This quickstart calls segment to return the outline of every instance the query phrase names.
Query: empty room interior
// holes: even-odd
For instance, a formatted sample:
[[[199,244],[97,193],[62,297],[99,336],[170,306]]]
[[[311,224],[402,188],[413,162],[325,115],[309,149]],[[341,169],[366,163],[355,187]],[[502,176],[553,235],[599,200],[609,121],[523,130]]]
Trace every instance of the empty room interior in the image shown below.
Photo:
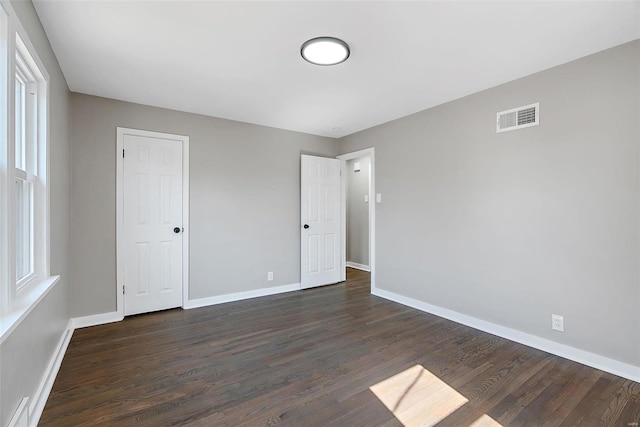
[[[0,426],[266,426],[639,426],[640,413],[640,1],[150,1],[0,0]]]

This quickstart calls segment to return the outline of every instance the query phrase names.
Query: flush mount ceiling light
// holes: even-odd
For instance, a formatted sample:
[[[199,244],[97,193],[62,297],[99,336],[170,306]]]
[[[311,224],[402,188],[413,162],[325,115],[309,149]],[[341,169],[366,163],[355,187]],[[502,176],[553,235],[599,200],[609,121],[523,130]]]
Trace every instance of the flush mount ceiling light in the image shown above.
[[[301,55],[304,59],[312,64],[326,66],[339,64],[347,60],[350,54],[349,46],[342,40],[332,37],[318,37],[306,41],[301,47]]]

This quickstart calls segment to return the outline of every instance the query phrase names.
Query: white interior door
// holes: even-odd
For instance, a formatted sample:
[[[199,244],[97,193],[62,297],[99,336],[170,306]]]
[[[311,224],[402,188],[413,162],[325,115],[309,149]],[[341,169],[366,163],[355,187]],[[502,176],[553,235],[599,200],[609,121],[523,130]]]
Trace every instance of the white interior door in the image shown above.
[[[341,260],[340,250],[341,246],[341,190],[340,161],[336,159],[302,155],[301,161],[301,288],[307,288],[340,282]]]
[[[124,306],[124,314],[129,315],[178,307],[182,305],[183,249],[183,224],[182,141],[146,136],[125,134],[123,142],[124,151],[123,168],[123,216],[122,241],[123,255],[120,259],[123,264]]]

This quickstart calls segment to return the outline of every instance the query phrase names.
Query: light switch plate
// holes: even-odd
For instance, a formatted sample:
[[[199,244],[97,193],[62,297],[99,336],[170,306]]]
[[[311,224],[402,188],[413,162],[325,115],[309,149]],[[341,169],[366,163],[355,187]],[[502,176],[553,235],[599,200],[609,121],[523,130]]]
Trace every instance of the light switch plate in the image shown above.
[[[368,195],[364,195],[364,202],[367,203],[369,202],[369,197]]]
[[[376,201],[377,203],[381,203],[382,201],[382,197],[381,193],[377,193],[376,196]]]

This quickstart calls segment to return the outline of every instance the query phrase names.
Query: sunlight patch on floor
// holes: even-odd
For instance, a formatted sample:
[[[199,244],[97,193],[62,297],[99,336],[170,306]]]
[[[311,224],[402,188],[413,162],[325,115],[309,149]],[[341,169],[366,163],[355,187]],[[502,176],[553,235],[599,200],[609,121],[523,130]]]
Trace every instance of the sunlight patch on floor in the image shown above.
[[[499,423],[497,422],[489,416],[485,414],[479,418],[471,424],[470,423],[469,427],[504,427]]]
[[[448,385],[420,365],[417,365],[378,383],[369,388],[377,397],[394,415],[404,426],[432,426],[443,420],[452,413],[469,401]],[[479,427],[491,424],[478,424]]]

